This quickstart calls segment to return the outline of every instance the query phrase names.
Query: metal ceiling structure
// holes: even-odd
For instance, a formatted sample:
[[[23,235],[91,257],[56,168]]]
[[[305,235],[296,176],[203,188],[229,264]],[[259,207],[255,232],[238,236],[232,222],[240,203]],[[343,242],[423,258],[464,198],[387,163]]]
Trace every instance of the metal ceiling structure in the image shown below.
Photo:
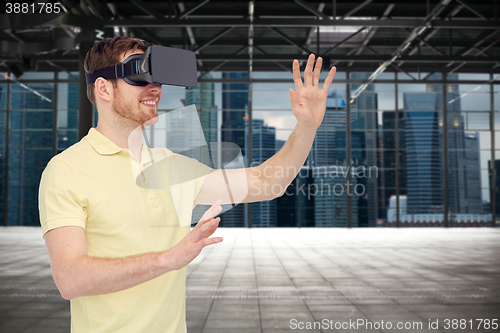
[[[500,5],[494,0],[413,0],[401,1],[369,0],[363,1],[335,0],[327,2],[298,0],[269,1],[209,0],[183,1],[130,0],[60,0],[67,12],[62,15],[48,14],[1,14],[0,47],[0,64],[14,72],[16,68],[21,71],[78,71],[83,51],[99,39],[121,35],[139,37],[160,45],[189,49],[197,52],[198,68],[202,76],[212,71],[249,71],[250,65],[253,71],[290,71],[293,58],[306,59],[308,53],[314,53],[323,57],[327,66],[336,65],[339,71],[364,72],[375,73],[385,71],[407,73],[417,81],[424,80],[434,72],[500,73],[500,23],[498,16]],[[419,79],[410,73],[427,73]]]

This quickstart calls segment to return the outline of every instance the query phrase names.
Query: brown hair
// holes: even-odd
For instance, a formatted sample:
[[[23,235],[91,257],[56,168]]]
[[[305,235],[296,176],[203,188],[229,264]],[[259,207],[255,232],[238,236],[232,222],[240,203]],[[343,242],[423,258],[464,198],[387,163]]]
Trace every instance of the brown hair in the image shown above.
[[[111,39],[104,39],[94,44],[87,54],[84,61],[84,68],[87,73],[92,73],[100,69],[110,66],[112,66],[120,62],[120,57],[126,52],[130,50],[140,50],[145,51],[147,47],[142,40],[135,38],[121,36],[119,37],[115,37]],[[87,96],[91,103],[96,106],[94,91],[95,83],[87,84]],[[110,79],[114,87],[117,87],[117,79]]]

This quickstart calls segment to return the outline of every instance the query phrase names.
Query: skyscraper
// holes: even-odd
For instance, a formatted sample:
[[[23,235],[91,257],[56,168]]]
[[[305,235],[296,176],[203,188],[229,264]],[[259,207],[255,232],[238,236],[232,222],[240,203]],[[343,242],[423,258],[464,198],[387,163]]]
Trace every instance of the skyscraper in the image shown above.
[[[6,100],[7,102],[6,94],[7,92],[6,85],[0,84],[0,133],[1,137],[0,142],[0,199],[2,203],[5,202],[5,185],[6,151],[6,132],[5,130],[7,126],[6,122],[7,120],[7,114],[6,110],[7,106]],[[0,204],[0,225],[3,225],[4,219],[4,205]]]
[[[229,142],[235,144],[241,149],[243,156],[246,156],[245,135],[245,129],[244,118],[248,111],[248,97],[249,83],[222,83],[222,119],[221,138],[222,142]],[[245,216],[244,204],[240,204],[221,215],[221,226],[241,227],[244,226]],[[225,72],[221,74],[223,79],[249,79],[248,72]],[[232,151],[226,154],[233,155],[236,153]],[[223,157],[224,160],[229,160],[229,158]],[[222,153],[225,154],[224,150]]]
[[[345,133],[346,111],[345,113],[346,103],[345,101],[346,97],[345,92],[340,92],[334,91],[327,96],[327,104],[325,114],[323,120],[316,133],[312,148],[307,161],[306,165],[312,167],[336,165],[344,161],[339,161],[338,153],[340,148],[345,153],[345,143],[343,148],[337,146],[337,136]]]
[[[276,128],[265,125],[264,120],[260,119],[252,119],[252,161],[246,161],[246,165],[251,166],[255,166],[260,165],[273,156],[275,153]],[[252,226],[257,227],[276,227],[276,200],[252,203],[245,205],[245,226],[248,226],[248,212],[247,208],[250,204],[252,207]],[[248,142],[248,138],[249,134],[248,130],[247,119],[245,119],[245,146],[249,147]]]
[[[495,199],[495,210],[494,214],[497,220],[500,215],[500,159],[494,161],[495,177],[496,178],[492,179],[492,164],[490,159],[488,162],[488,169],[489,185],[490,191],[494,191],[496,192]],[[490,209],[493,210],[493,206],[492,204]]]
[[[58,110],[58,136],[57,153],[61,152],[77,142],[78,140],[78,119],[79,97],[79,83],[64,83],[62,84],[58,84],[58,95],[61,96],[67,92],[67,104],[63,106],[65,110]]]
[[[277,227],[296,227],[300,225],[302,227],[315,227],[315,210],[314,203],[315,197],[311,195],[308,195],[307,189],[314,185],[313,169],[308,167],[302,167],[298,174],[286,190],[283,196],[276,198],[275,200],[277,208]]]
[[[38,204],[38,189],[40,177],[42,172],[52,156],[53,122],[53,97],[54,85],[38,83],[29,85],[29,87],[45,97],[45,99],[25,89],[19,84],[11,84],[11,112],[9,147],[9,172],[8,217],[9,225],[23,225],[34,226],[39,225]]]
[[[373,84],[371,84],[359,95],[354,105],[351,105],[351,143],[353,166],[369,168],[377,167],[377,118],[378,100]],[[366,193],[358,198],[358,210],[360,226],[367,227],[373,227],[377,226],[378,211],[378,175],[372,174],[370,177],[357,179],[366,184]],[[368,79],[371,73],[358,73],[354,72],[350,75],[352,79]],[[361,84],[351,84],[351,91],[355,91]]]
[[[198,84],[197,87],[186,90],[186,106],[188,105],[195,104],[199,115],[200,115],[200,120],[203,130],[206,143],[217,142],[217,107],[215,104],[215,94],[214,83],[205,82]],[[211,79],[213,78],[211,74],[206,74],[205,79]],[[202,101],[200,103],[200,97]]]
[[[404,93],[405,117],[407,182],[408,190],[408,213],[430,213],[442,211],[443,207],[443,122],[446,122],[448,132],[447,139],[448,161],[448,206],[451,213],[462,214],[467,212],[466,169],[464,127],[460,104],[458,85],[452,84],[444,86],[447,92],[447,119],[443,119],[443,84],[428,84],[427,92],[417,93]],[[428,79],[431,80],[441,79],[441,74],[435,74]],[[448,79],[457,80],[459,74],[449,74]]]
[[[230,142],[238,145],[241,149],[244,156],[246,155],[245,144],[245,131],[244,118],[247,114],[248,110],[248,97],[249,83],[223,83],[222,86],[222,112],[222,134],[221,138],[223,142]],[[248,79],[248,72],[225,72],[221,74],[223,79]]]
[[[408,213],[431,213],[442,208],[443,203],[442,198],[442,183],[441,179],[442,160],[440,120],[440,112],[437,111],[437,94],[433,92],[425,93],[404,93],[404,104],[407,180],[408,195],[407,204]]]
[[[377,167],[377,97],[372,84],[356,99],[356,103],[351,105],[351,161],[346,161],[346,97],[345,92],[332,92],[327,99],[327,107],[323,121],[318,130],[307,163],[309,167],[341,166],[362,167]],[[378,215],[378,179],[376,174],[371,177],[357,179],[365,186],[366,191],[362,196],[356,197],[356,203],[357,211],[355,216],[359,221],[352,225],[361,226],[375,226]],[[352,79],[363,79],[368,77],[368,73],[352,73]],[[357,89],[358,85],[353,84],[351,89]]]
[[[348,184],[347,179],[342,175],[347,172],[351,172],[344,167],[320,167],[313,169],[314,179],[314,187],[307,189],[307,193],[311,194],[314,198],[314,211],[315,227],[347,227],[347,213],[351,214],[351,227],[358,227],[358,203],[357,196],[353,196],[353,200],[351,200],[351,211],[347,212],[347,196],[352,194],[354,186],[357,184],[357,179],[353,177]],[[334,176],[338,173],[338,177]]]
[[[404,112],[400,111],[398,113],[399,122],[398,125],[399,130],[398,132],[399,152],[396,152],[396,135],[395,128],[396,122],[395,118],[396,112],[392,111],[384,111],[382,115],[382,130],[381,134],[382,158],[382,171],[383,179],[381,182],[381,194],[383,193],[382,201],[380,206],[381,218],[386,218],[387,210],[390,198],[396,195],[396,187],[399,182],[399,196],[406,195],[407,187],[406,164],[406,146],[404,122]],[[396,181],[396,158],[399,158],[399,179]]]
[[[466,186],[465,191],[467,206],[467,213],[472,214],[480,214],[483,212],[482,201],[482,193],[481,189],[482,185],[481,180],[480,157],[480,153],[479,133],[464,133],[465,145],[465,173],[464,177],[466,181]]]
[[[461,112],[461,103],[458,84],[450,84],[443,87],[447,90],[447,123],[448,133],[447,137],[448,157],[448,196],[449,210],[453,213],[467,213],[466,187],[465,170],[465,161],[464,124]],[[427,84],[427,91],[436,93],[436,111],[442,112],[443,108],[442,97],[442,93],[443,85],[437,84]],[[438,73],[429,77],[429,81],[442,79],[442,75]],[[447,76],[447,80],[458,80],[458,74],[452,73]],[[442,148],[442,140],[441,142],[441,150]]]

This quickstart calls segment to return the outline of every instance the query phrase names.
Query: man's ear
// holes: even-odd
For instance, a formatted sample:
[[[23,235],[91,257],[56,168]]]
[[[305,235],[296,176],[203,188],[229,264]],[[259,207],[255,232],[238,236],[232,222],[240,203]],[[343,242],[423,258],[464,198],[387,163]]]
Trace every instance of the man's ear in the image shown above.
[[[95,81],[96,97],[96,98],[100,98],[104,100],[105,101],[110,102],[112,98],[113,93],[112,84],[111,82],[101,77],[100,77]]]

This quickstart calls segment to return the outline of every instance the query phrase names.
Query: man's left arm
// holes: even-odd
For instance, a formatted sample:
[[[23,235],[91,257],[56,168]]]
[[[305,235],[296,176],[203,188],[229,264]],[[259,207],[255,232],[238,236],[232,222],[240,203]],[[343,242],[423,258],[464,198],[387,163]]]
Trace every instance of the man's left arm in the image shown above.
[[[293,113],[297,120],[297,124],[286,143],[280,151],[259,166],[242,169],[220,169],[212,170],[207,176],[195,201],[198,204],[212,204],[214,200],[221,199],[223,204],[232,203],[253,202],[273,199],[282,195],[298,173],[303,165],[311,149],[316,132],[323,119],[326,108],[326,101],[329,87],[332,82],[336,72],[336,68],[332,67],[321,89],[319,89],[319,79],[322,63],[322,58],[318,58],[314,67],[315,56],[311,54],[308,59],[304,74],[304,83],[302,82],[298,60],[293,60],[293,78],[296,90],[290,89],[290,100]]]

